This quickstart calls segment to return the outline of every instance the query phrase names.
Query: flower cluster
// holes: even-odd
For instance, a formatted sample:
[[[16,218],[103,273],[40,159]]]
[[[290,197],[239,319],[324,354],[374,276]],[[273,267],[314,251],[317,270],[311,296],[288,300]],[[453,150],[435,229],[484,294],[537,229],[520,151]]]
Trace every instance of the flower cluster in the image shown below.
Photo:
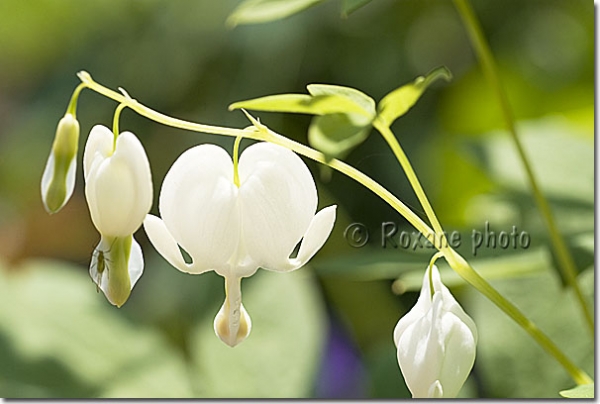
[[[272,143],[260,142],[247,147],[238,159],[239,137],[236,141],[233,159],[220,147],[209,144],[199,145],[184,152],[174,163],[164,178],[159,197],[160,217],[149,214],[153,198],[152,178],[148,159],[140,140],[131,132],[118,133],[116,123],[114,131],[100,125],[93,126],[86,143],[83,160],[86,198],[92,221],[101,236],[92,256],[89,272],[93,280],[111,304],[122,307],[144,270],[143,253],[132,235],[142,226],[156,250],[177,270],[190,274],[199,274],[213,270],[225,280],[225,301],[214,319],[214,331],[223,342],[233,348],[251,333],[251,318],[242,303],[241,279],[252,275],[260,268],[281,273],[295,270],[306,264],[324,244],[332,231],[336,216],[336,205],[326,207],[317,212],[318,198],[315,182],[306,164],[294,152]],[[413,397],[456,397],[474,363],[477,332],[475,325],[442,282],[437,268],[431,264],[425,274],[420,295],[414,308],[399,321],[393,333],[399,365]],[[53,145],[42,179],[42,198],[47,211],[54,214],[65,205],[74,190],[79,125],[73,113],[67,113],[59,123]],[[186,263],[182,250],[192,259]]]
[[[89,271],[93,280],[106,296],[110,303],[119,307],[126,302],[135,284],[142,274],[144,265],[142,251],[132,234],[139,229],[152,204],[153,193],[150,167],[144,148],[136,136],[130,132],[115,134],[105,126],[97,125],[91,129],[84,151],[84,162],[85,194],[92,220],[101,237],[100,241],[93,253]],[[42,198],[47,211],[54,213],[61,209],[67,202],[73,191],[75,180],[77,146],[79,134],[79,124],[73,115],[68,113],[59,123],[51,153],[42,178]]]
[[[105,126],[97,125],[92,128],[86,143],[83,160],[86,198],[92,221],[102,237],[93,254],[89,271],[94,282],[112,304],[121,307],[128,299],[132,289],[143,273],[144,261],[141,248],[132,236],[143,224],[149,239],[160,254],[178,270],[192,274],[214,271],[225,278],[226,299],[214,321],[214,328],[218,337],[228,345],[235,346],[250,334],[251,320],[241,301],[241,279],[252,275],[260,268],[281,272],[291,271],[302,267],[323,245],[331,233],[336,215],[336,206],[329,206],[316,213],[318,199],[315,182],[305,163],[294,153],[280,146],[262,142],[248,147],[238,161],[235,155],[233,161],[224,149],[213,145],[201,145],[184,152],[167,173],[160,194],[159,207],[161,218],[148,214],[152,205],[153,193],[150,166],[144,148],[132,132],[114,133]],[[47,211],[54,213],[63,207],[73,192],[79,127],[74,115],[68,114],[59,123],[53,147],[42,179],[42,198]],[[192,263],[186,263],[181,255],[180,247],[192,257]],[[301,241],[297,254],[292,258],[293,251]]]

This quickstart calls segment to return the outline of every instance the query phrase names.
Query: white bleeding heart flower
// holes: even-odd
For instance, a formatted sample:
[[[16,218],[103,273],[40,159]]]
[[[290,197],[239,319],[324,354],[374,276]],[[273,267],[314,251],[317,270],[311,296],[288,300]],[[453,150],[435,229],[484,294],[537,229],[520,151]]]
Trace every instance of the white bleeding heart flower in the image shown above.
[[[476,352],[477,334],[475,323],[464,311],[441,280],[438,268],[434,265],[426,270],[420,295],[416,304],[397,324],[394,331],[394,341],[396,345],[399,365],[408,387],[415,398],[451,398],[456,397],[467,378],[473,366]]]
[[[114,134],[106,127],[97,125],[92,128],[85,147],[84,160],[85,193],[93,223],[101,235],[101,239],[93,255],[90,267],[90,275],[112,304],[121,307],[127,300],[133,287],[143,272],[144,263],[141,249],[132,235],[141,225],[151,207],[153,193],[150,167],[144,148],[136,136],[130,132],[121,133],[115,141]]]
[[[264,142],[251,145],[242,153],[237,168],[228,153],[220,147],[213,145],[201,145],[184,152],[171,167],[164,180],[159,199],[159,209],[162,219],[149,214],[143,224],[150,240],[159,253],[173,266],[183,272],[197,275],[212,270],[225,278],[226,299],[215,319],[214,326],[217,336],[228,345],[234,346],[244,340],[251,330],[250,318],[241,302],[241,278],[253,275],[259,267],[269,270],[282,272],[291,271],[301,267],[321,248],[332,231],[336,213],[336,206],[329,206],[315,214],[318,200],[315,183],[307,166],[296,154],[283,147]],[[193,260],[190,264],[184,261],[179,247],[183,248]],[[294,248],[302,241],[296,257],[290,258]]]

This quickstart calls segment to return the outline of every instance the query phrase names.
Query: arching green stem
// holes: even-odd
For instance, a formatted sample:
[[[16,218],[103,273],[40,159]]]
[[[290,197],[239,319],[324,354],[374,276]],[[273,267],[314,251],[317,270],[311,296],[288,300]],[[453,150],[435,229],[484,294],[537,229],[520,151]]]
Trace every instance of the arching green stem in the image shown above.
[[[238,168],[239,158],[239,149],[241,141],[244,138],[241,136],[237,136],[234,143],[233,154],[233,162],[234,174],[234,178],[233,180],[235,185],[239,188],[240,186],[239,172]]]
[[[437,249],[446,244],[445,236],[441,225],[416,175],[408,158],[393,133],[388,126],[377,120],[372,124],[380,133],[392,150],[398,161],[401,165],[425,212],[436,233],[440,245]]]
[[[120,115],[123,109],[127,106],[125,103],[120,103],[122,104],[119,104],[115,111],[113,118],[113,132],[114,136],[113,149],[117,148],[116,147],[116,141],[119,134],[119,123]]]
[[[87,87],[84,83],[80,83],[73,92],[69,103],[67,109],[67,113],[70,113],[75,119],[76,117],[76,113],[78,98],[82,90]]]

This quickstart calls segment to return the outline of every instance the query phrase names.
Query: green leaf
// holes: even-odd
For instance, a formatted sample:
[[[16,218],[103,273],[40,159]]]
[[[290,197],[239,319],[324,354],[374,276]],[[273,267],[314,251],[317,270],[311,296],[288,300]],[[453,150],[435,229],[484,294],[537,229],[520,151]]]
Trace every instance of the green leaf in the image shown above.
[[[0,396],[8,397],[194,397],[183,354],[174,349],[154,329],[127,321],[127,305],[122,309],[117,309],[108,303],[102,294],[98,294],[86,271],[66,264],[32,261],[14,273],[9,273],[0,268],[0,375]]]
[[[421,288],[422,276],[431,257],[435,250],[427,248],[423,248],[416,251],[400,249],[390,249],[379,251],[360,250],[355,253],[328,259],[322,259],[313,264],[320,276],[333,276],[365,281],[370,280],[398,279],[395,284],[396,291],[418,290]],[[531,276],[547,270],[551,265],[551,257],[544,247],[521,252],[489,257],[473,258],[469,259],[469,263],[486,279],[490,280]],[[445,284],[452,286],[464,285],[465,281],[443,262],[438,260],[437,264]]]
[[[223,397],[266,398],[290,398],[309,397],[313,390],[314,376],[320,360],[324,341],[325,321],[323,304],[319,296],[319,288],[309,269],[305,267],[299,271],[290,273],[280,273],[261,271],[244,281],[242,287],[244,305],[252,319],[252,331],[248,338],[234,348],[225,345],[213,332],[213,316],[201,323],[191,340],[192,357],[197,367],[197,380],[201,381],[202,395],[215,398]]]
[[[343,158],[355,147],[364,141],[368,137],[371,128],[369,119],[357,114],[331,114],[315,117],[312,121],[308,131],[308,142],[314,148],[320,151],[330,158]]]
[[[245,0],[231,13],[227,20],[227,25],[234,27],[243,24],[254,24],[274,21],[288,17],[300,12],[315,5],[325,0]]]
[[[558,393],[563,397],[568,398],[594,398],[594,383],[590,384],[580,385],[568,390],[563,390]]]
[[[445,67],[441,67],[432,71],[424,77],[420,76],[411,83],[402,86],[386,95],[380,102],[378,106],[378,117],[385,125],[389,126],[399,117],[403,115],[416,103],[428,86],[438,79],[442,78],[449,82],[452,77],[451,72]]]
[[[346,18],[347,17],[352,13],[367,4],[371,2],[373,0],[343,0],[342,7],[342,17]]]
[[[518,127],[519,136],[542,191],[548,196],[567,200],[594,203],[594,153],[593,142],[586,138],[578,128],[559,116],[550,116],[541,119],[519,122]],[[487,133],[475,141],[478,146],[474,154],[491,178],[509,189],[530,194],[530,188],[519,157],[512,141],[505,131],[494,131]]]
[[[308,91],[313,97],[322,96],[337,96],[345,98],[353,102],[363,110],[365,115],[374,118],[376,113],[375,106],[375,101],[370,97],[364,93],[356,89],[348,87],[324,84],[311,84],[306,87]],[[356,112],[351,110],[340,111],[341,112]]]
[[[485,381],[487,397],[521,398],[556,398],[557,392],[565,387],[573,384],[567,372],[509,317],[500,312],[495,305],[473,288],[464,288],[460,294],[460,301],[477,325],[480,342],[477,347],[478,374]],[[572,295],[563,291],[555,275],[550,271],[544,271],[533,277],[493,281],[492,285],[496,290],[522,310],[576,365],[589,374],[594,374],[594,346],[583,325],[580,309]],[[579,276],[578,280],[588,304],[593,305],[594,287],[594,270],[588,270]]]
[[[229,110],[239,109],[243,108],[249,110],[275,112],[300,113],[318,115],[323,115],[337,113],[350,113],[367,114],[362,106],[351,99],[347,97],[333,94],[325,94],[317,96],[313,96],[304,94],[280,94],[278,95],[272,95],[234,103],[229,106]]]

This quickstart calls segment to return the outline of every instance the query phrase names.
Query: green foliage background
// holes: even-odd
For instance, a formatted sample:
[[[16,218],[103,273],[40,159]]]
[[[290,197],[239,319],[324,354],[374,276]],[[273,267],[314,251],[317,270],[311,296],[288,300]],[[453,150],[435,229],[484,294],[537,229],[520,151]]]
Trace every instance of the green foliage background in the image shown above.
[[[229,103],[271,94],[306,93],[306,84],[323,83],[356,87],[378,100],[394,88],[443,64],[455,75],[452,83],[435,83],[408,113],[393,125],[446,230],[462,233],[461,253],[497,287],[538,323],[578,364],[593,375],[594,348],[570,293],[563,288],[548,247],[546,234],[525,182],[522,169],[503,126],[496,101],[483,77],[455,9],[446,1],[379,0],[371,3],[340,19],[340,4],[330,0],[284,20],[228,29],[225,23],[238,1],[5,0],[0,5],[0,397],[409,397],[396,361],[392,335],[394,324],[415,302],[420,277],[433,251],[425,248],[414,251],[381,247],[381,223],[390,221],[411,232],[402,218],[367,190],[335,172],[329,180],[315,163],[307,162],[317,179],[321,206],[338,203],[339,218],[327,244],[306,268],[292,274],[262,273],[244,281],[244,301],[255,325],[249,339],[233,350],[220,343],[212,331],[212,321],[224,297],[222,279],[212,273],[192,278],[173,269],[154,251],[141,230],[137,235],[146,256],[146,270],[127,304],[120,311],[108,304],[87,276],[87,265],[98,238],[85,204],[81,169],[72,201],[58,214],[48,217],[40,201],[39,184],[56,126],[78,81],[74,74],[83,68],[109,87],[123,86],[137,100],[170,115],[200,122],[242,128],[249,124],[241,112],[227,112]],[[527,151],[577,260],[581,284],[592,303],[594,288],[594,151],[594,11],[592,1],[472,1],[496,55]],[[528,336],[498,310],[447,271],[442,275],[478,326],[480,338],[474,371],[460,394],[465,397],[555,397],[574,383]],[[211,141],[231,150],[234,140],[165,128],[125,110],[120,126],[139,135],[150,157],[157,202],[161,181],[176,157],[192,145]],[[374,133],[345,159],[387,187],[418,212],[420,207],[396,161],[380,137]],[[473,258],[470,238],[473,230],[483,230],[486,220],[497,233],[515,226],[531,235],[530,249],[480,249]],[[81,149],[93,124],[111,124],[115,103],[85,90],[80,99]],[[305,143],[309,116],[259,113],[262,121],[278,132]],[[352,222],[364,223],[372,234],[367,246],[355,250],[344,238],[344,229]],[[344,2],[350,8],[365,2]]]

